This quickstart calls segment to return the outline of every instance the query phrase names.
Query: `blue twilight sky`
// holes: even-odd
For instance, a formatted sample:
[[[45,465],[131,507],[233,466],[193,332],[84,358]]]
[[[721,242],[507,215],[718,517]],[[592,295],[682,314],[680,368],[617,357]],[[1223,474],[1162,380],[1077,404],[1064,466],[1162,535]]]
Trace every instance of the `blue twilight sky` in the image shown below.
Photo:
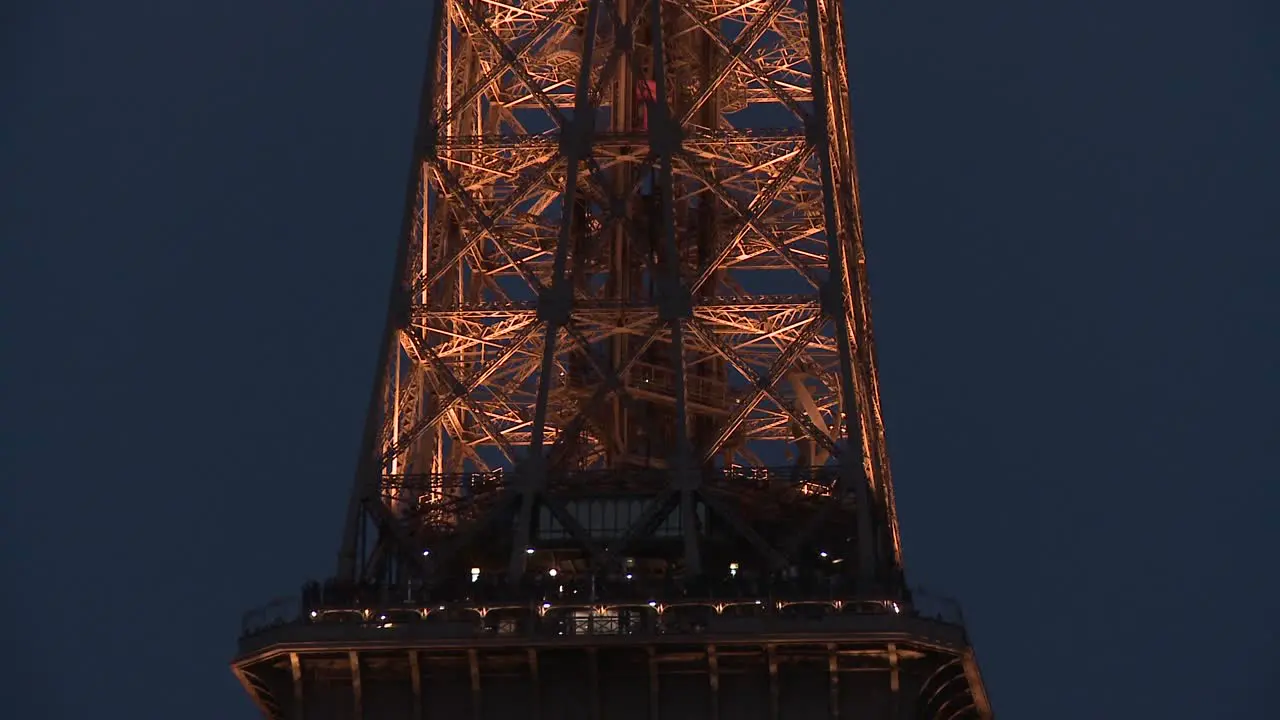
[[[1280,267],[1277,8],[1263,0],[900,2],[869,0],[848,6],[856,124],[884,395],[910,578],[962,598],[993,699],[1003,718],[1264,718],[1264,690],[1280,682],[1278,411],[1280,404]],[[0,470],[0,566],[8,671],[0,677],[0,715],[25,720],[109,717],[249,720],[255,714],[228,671],[241,611],[330,569],[382,321],[426,41],[428,2],[119,0],[112,2],[15,0],[0,8]]]

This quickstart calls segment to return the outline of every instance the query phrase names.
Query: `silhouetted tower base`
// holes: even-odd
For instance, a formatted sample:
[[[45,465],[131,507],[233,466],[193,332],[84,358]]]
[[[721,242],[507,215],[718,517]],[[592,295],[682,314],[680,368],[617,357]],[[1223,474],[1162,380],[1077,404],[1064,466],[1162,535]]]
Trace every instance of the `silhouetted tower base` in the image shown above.
[[[235,671],[267,716],[284,720],[328,718],[807,720],[811,718],[989,718],[990,708],[959,614],[907,589],[880,404],[852,139],[841,5],[826,0],[437,0],[388,318],[335,576],[248,618]]]

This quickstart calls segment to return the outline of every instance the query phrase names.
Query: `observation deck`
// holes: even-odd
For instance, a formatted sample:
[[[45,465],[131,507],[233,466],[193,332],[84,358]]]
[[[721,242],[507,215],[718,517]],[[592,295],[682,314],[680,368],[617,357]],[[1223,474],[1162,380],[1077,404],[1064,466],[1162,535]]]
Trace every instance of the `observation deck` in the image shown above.
[[[958,605],[918,591],[905,601],[839,593],[804,581],[762,583],[738,579],[681,587],[546,577],[519,587],[472,582],[473,591],[442,601],[390,596],[387,590],[312,584],[299,597],[280,601],[246,615],[235,672],[267,717],[284,719],[463,718],[580,718],[584,720],[781,720],[817,718],[989,718],[991,712]]]

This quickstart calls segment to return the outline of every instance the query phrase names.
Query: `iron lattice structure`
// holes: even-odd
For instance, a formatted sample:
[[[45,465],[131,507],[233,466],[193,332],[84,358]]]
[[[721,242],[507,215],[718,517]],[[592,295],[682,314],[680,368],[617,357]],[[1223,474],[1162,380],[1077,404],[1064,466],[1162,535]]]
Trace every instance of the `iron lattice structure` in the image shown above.
[[[367,632],[314,654],[251,642],[236,669],[268,713],[303,715],[309,675],[347,674],[358,716],[369,703],[360,690],[362,662],[412,681],[415,716],[422,716],[425,654],[470,666],[471,712],[481,717],[481,681],[514,648],[534,689],[574,682],[575,670],[539,675],[538,647],[552,631],[586,640],[587,675],[640,662],[625,652],[600,660],[597,638],[625,636],[649,658],[651,720],[658,715],[658,664],[680,655],[660,648],[690,629],[716,628],[731,605],[771,627],[751,647],[695,642],[697,662],[720,683],[719,657],[751,657],[772,691],[772,718],[779,713],[778,642],[796,659],[817,652],[834,688],[854,657],[892,673],[890,717],[986,717],[990,714],[963,630],[947,639],[926,628],[889,630],[894,622],[921,622],[905,583],[877,379],[849,109],[842,8],[826,0],[442,0],[437,3],[387,325],[335,581],[308,591],[302,619],[313,651],[324,618],[345,617]],[[390,656],[360,660],[364,639],[385,650],[393,626],[435,614],[500,638],[490,654],[476,638],[452,645],[420,628]],[[802,641],[779,619],[789,607],[873,623]],[[918,697],[899,702],[906,664],[914,663]],[[273,691],[272,672],[293,691]],[[844,701],[832,689],[832,718]]]
[[[744,531],[765,522],[740,500],[755,482],[750,468],[789,466],[795,489],[813,494],[804,511],[814,519],[785,539],[775,532],[742,532],[760,562],[777,566],[806,544],[834,545],[824,526],[857,527],[861,554],[846,567],[887,585],[901,561],[876,380],[838,8],[784,1],[663,3],[656,14],[648,2],[545,2],[516,5],[447,3],[423,102],[423,127],[387,340],[345,552],[343,574],[386,572],[386,561],[431,579],[447,568],[468,530],[516,517],[509,572],[521,575],[540,520],[554,522],[596,564],[613,562],[630,546],[599,547],[567,498],[601,492],[600,475],[660,470],[666,487],[624,531],[637,542],[675,510],[684,540],[677,563],[695,575],[702,570],[697,507]],[[363,551],[358,521],[366,512],[379,526],[381,544]],[[841,515],[858,506],[866,511],[859,521]]]

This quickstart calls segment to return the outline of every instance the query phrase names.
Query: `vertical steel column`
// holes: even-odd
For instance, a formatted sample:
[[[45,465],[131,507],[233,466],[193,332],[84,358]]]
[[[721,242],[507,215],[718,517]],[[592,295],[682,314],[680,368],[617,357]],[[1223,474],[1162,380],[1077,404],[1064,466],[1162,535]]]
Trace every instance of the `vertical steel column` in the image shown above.
[[[539,318],[547,324],[528,455],[521,479],[523,494],[510,555],[509,576],[512,581],[518,580],[526,566],[527,555],[525,549],[529,546],[533,512],[538,496],[546,482],[546,459],[543,452],[550,387],[555,378],[554,363],[556,342],[560,328],[568,323],[573,303],[573,288],[564,280],[574,220],[574,210],[580,162],[591,152],[591,143],[594,132],[595,115],[590,103],[590,78],[600,0],[590,0],[584,32],[584,49],[576,87],[574,116],[570,127],[561,131],[561,150],[566,162],[566,179],[561,201],[561,226],[555,254],[551,285],[537,301]]]
[[[295,720],[303,720],[305,716],[304,693],[304,686],[299,655],[295,652],[290,652],[289,658],[293,688],[293,710],[292,715]]]
[[[710,692],[709,715],[710,720],[719,720],[720,714],[719,704],[720,686],[720,674],[717,654],[715,645],[708,645],[706,649],[708,665],[709,691]]]
[[[829,702],[829,712],[831,720],[838,720],[840,712],[840,694],[839,657],[836,643],[827,644],[828,658]]]
[[[410,649],[409,654],[409,665],[411,676],[411,687],[413,695],[412,700],[412,720],[425,720],[422,692],[422,675],[419,657],[419,651]]]
[[[684,287],[680,275],[680,257],[675,235],[672,158],[681,145],[680,128],[672,122],[667,97],[665,62],[665,41],[662,18],[662,0],[650,0],[653,70],[655,88],[652,111],[649,118],[649,140],[651,153],[658,159],[663,246],[662,281],[659,285],[659,316],[668,324],[671,335],[670,353],[674,383],[676,430],[673,468],[673,484],[680,490],[680,506],[686,570],[692,575],[700,574],[701,566],[694,499],[698,479],[692,464],[692,451],[688,428],[688,408],[683,330],[685,320],[692,317],[692,302],[688,288]]]
[[[350,667],[352,686],[353,716],[354,720],[362,720],[364,707],[363,698],[363,689],[359,656],[357,652],[353,650],[348,652],[348,658]]]
[[[854,444],[850,427],[854,419],[862,417],[856,404],[852,378],[855,371],[848,317],[848,291],[843,282],[844,272],[843,237],[840,233],[834,209],[834,185],[828,131],[827,103],[818,0],[806,0],[810,49],[811,85],[814,101],[814,113],[808,120],[807,134],[810,142],[815,146],[819,159],[823,192],[824,218],[828,249],[828,279],[823,291],[823,308],[835,324],[841,368],[841,394],[846,446],[841,459],[840,490],[845,490],[852,481],[856,495],[858,534],[858,582],[864,589],[874,581],[877,571],[870,506],[869,477],[855,478],[853,463],[856,447],[858,456],[865,456],[866,448],[862,443]]]

